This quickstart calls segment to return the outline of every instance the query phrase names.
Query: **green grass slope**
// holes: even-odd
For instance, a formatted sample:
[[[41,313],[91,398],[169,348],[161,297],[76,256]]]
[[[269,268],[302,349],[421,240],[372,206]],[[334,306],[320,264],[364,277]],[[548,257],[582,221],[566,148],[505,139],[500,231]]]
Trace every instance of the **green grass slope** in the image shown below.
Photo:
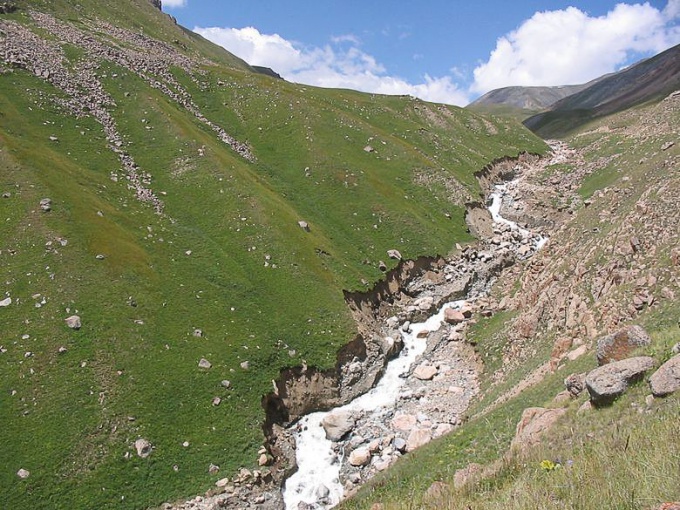
[[[484,366],[480,379],[481,393],[470,409],[468,422],[449,434],[404,457],[389,470],[375,477],[354,497],[339,506],[344,509],[393,509],[546,509],[550,508],[597,509],[658,509],[663,502],[680,501],[680,450],[677,440],[680,429],[680,397],[678,392],[663,398],[652,398],[649,383],[650,372],[609,407],[582,409],[589,397],[586,390],[577,398],[555,398],[565,390],[565,378],[571,374],[583,374],[597,367],[595,338],[630,324],[639,324],[649,332],[652,344],[634,354],[653,356],[658,366],[672,357],[672,347],[680,341],[678,289],[680,274],[677,246],[678,190],[680,186],[677,170],[680,153],[677,146],[680,106],[677,94],[656,103],[637,107],[585,124],[566,141],[579,152],[573,166],[555,165],[547,167],[552,173],[530,181],[532,186],[569,187],[585,201],[573,210],[573,218],[552,233],[546,249],[514,274],[504,275],[492,293],[498,299],[516,300],[514,305],[490,318],[480,318],[467,334]],[[564,408],[566,414],[532,446],[509,453],[523,411],[529,407]],[[569,300],[582,295],[585,312],[594,314],[598,336],[589,336],[581,318],[569,325]],[[580,358],[559,357],[566,338],[568,351],[582,345],[587,349]],[[475,463],[479,469],[460,487],[460,471]],[[656,298],[636,307],[636,298],[643,289]],[[531,315],[537,318],[532,332],[517,334]],[[639,242],[636,251],[630,248],[632,242]]]
[[[0,310],[0,424],[2,504],[14,509],[141,508],[202,492],[240,467],[253,465],[263,440],[261,400],[282,368],[299,365],[333,367],[337,350],[357,334],[341,291],[366,289],[382,276],[377,264],[394,247],[407,258],[445,253],[457,242],[471,238],[464,229],[462,199],[478,192],[472,174],[492,160],[524,151],[542,152],[545,145],[523,128],[461,110],[404,97],[388,97],[303,87],[252,72],[247,65],[180,27],[143,0],[113,2],[20,2],[18,12],[0,17],[2,31],[16,23],[62,49],[65,68],[79,69],[93,58],[84,45],[65,41],[37,22],[30,9],[47,11],[86,34],[119,48],[135,47],[92,21],[104,21],[173,45],[178,53],[198,61],[192,72],[172,66],[173,88],[186,90],[201,115],[251,147],[256,162],[247,161],[223,142],[206,123],[139,74],[113,60],[97,59],[96,78],[113,102],[105,109],[115,121],[124,149],[147,176],[147,185],[165,204],[162,215],[136,197],[103,128],[93,115],[75,116],[68,112],[65,93],[27,69],[2,65],[0,77],[0,267],[1,293],[13,302]],[[132,445],[140,436],[152,442],[155,451],[146,459],[137,458]],[[70,330],[63,319],[77,313],[83,321],[81,330]],[[48,196],[53,202],[51,212],[40,211],[39,201]],[[25,481],[15,474],[21,467],[32,473]],[[210,370],[197,367],[201,357],[212,362]],[[207,473],[211,463],[222,467],[218,476]],[[307,221],[310,231],[301,230],[297,221]]]

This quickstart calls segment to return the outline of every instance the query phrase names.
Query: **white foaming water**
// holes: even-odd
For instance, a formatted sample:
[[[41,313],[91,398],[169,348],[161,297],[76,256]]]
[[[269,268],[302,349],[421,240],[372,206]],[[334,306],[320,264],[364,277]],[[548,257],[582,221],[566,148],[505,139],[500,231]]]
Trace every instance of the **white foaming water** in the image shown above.
[[[490,195],[491,203],[488,208],[494,222],[508,225],[511,229],[516,230],[524,237],[534,239],[536,252],[539,250],[545,245],[549,239],[548,237],[535,234],[532,232],[519,226],[516,222],[506,219],[500,215],[500,210],[502,206],[503,197],[507,190],[507,184],[495,184],[496,191]]]
[[[339,479],[341,459],[333,450],[333,443],[326,438],[321,422],[330,412],[317,412],[306,416],[300,420],[298,430],[295,434],[298,471],[286,481],[284,493],[285,508],[290,510],[297,509],[300,502],[318,505],[318,508],[330,508],[340,502],[344,491]],[[410,332],[403,334],[404,346],[399,356],[388,364],[383,376],[374,388],[346,405],[333,410],[342,410],[380,413],[397,401],[401,387],[405,380],[401,375],[407,372],[418,356],[425,351],[427,344],[425,339],[416,337],[423,330],[434,331],[441,327],[445,310],[449,308],[459,308],[465,304],[465,300],[444,304],[438,313],[430,317],[424,322],[411,325]]]
[[[342,457],[333,450],[333,443],[326,438],[321,422],[331,412],[316,412],[308,415],[301,419],[295,433],[298,471],[286,481],[283,496],[286,510],[297,510],[299,503],[303,502],[321,509],[331,508],[339,503],[342,499],[344,491],[339,479]],[[435,331],[441,327],[445,310],[449,308],[461,308],[469,299],[444,304],[438,313],[428,318],[425,322],[411,325],[410,334],[402,333],[404,347],[398,357],[389,363],[382,378],[373,389],[344,406],[333,409],[379,414],[395,404],[404,381],[402,376],[425,350],[427,345],[427,340],[416,338],[422,330]],[[549,238],[535,234],[500,215],[503,197],[508,188],[506,184],[496,185],[497,191],[490,195],[491,203],[489,210],[494,222],[509,225],[511,229],[516,230],[524,237],[533,240],[535,250],[540,250]]]

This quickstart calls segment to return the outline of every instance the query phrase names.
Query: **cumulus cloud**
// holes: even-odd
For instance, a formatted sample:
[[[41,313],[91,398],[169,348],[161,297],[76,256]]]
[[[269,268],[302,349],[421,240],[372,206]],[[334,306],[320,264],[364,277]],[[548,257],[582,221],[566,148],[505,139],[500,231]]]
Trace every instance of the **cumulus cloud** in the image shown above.
[[[360,38],[352,34],[333,36],[327,45],[310,47],[274,34],[264,34],[252,27],[241,28],[195,27],[195,31],[253,65],[271,67],[288,81],[329,88],[346,88],[375,93],[395,95],[407,94],[429,101],[460,105],[466,105],[471,98],[495,88],[513,85],[558,85],[582,83],[611,72],[616,71],[636,60],[664,50],[680,42],[680,0],[669,0],[665,8],[657,9],[648,3],[634,4],[619,3],[605,15],[596,17],[572,6],[561,10],[537,12],[515,30],[499,38],[487,61],[479,64],[471,73],[465,63],[462,68],[455,67],[445,76],[424,76],[416,82],[395,76],[371,55],[362,50]],[[181,6],[187,0],[164,0],[165,5]]]
[[[662,12],[648,4],[618,4],[604,16],[592,17],[573,6],[563,10],[537,12],[514,31],[498,39],[496,46],[487,61],[479,65],[474,71],[474,82],[471,87],[472,93],[483,93],[496,88],[513,85],[555,85],[581,83],[617,70],[629,63],[631,59],[659,52],[680,42],[680,29],[674,21],[680,16],[680,0],[670,0]]]
[[[186,6],[187,0],[162,0],[162,3],[163,7],[176,8],[182,7]]]
[[[287,40],[276,34],[263,34],[253,27],[240,28],[196,27],[194,31],[228,50],[253,65],[269,67],[273,69],[288,81],[329,88],[347,88],[366,92],[395,95],[408,94],[429,101],[461,105],[467,104],[469,100],[467,92],[463,90],[448,76],[440,77],[424,76],[420,83],[411,83],[399,77],[391,76],[383,66],[374,57],[360,49],[360,41],[353,35],[338,36],[331,39],[331,43],[322,47],[306,47],[298,43]]]

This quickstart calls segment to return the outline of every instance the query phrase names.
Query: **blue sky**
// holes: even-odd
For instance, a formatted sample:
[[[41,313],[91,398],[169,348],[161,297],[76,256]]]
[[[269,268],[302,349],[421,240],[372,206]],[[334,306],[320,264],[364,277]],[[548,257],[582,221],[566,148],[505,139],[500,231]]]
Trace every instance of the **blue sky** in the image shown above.
[[[405,0],[253,0],[237,2],[222,0],[163,0],[163,10],[175,16],[180,24],[201,34],[252,64],[271,67],[289,81],[327,87],[340,87],[387,94],[410,94],[426,100],[463,105],[491,89],[513,85],[561,85],[585,82],[680,43],[680,0],[662,0],[645,2],[530,0],[507,1]]]

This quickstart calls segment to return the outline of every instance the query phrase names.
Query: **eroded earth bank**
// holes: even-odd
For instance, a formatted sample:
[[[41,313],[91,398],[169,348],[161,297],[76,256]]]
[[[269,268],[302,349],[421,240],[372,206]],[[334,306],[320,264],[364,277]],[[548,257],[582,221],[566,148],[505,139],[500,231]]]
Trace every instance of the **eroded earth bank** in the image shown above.
[[[548,240],[551,229],[565,220],[578,199],[555,192],[565,207],[542,208],[543,200],[537,201],[532,179],[550,165],[573,158],[575,153],[563,144],[554,141],[552,154],[544,158],[527,155],[495,162],[476,174],[484,194],[477,203],[468,203],[467,223],[479,241],[465,246],[457,245],[449,256],[403,261],[371,290],[364,293],[346,293],[346,299],[358,324],[358,337],[339,352],[335,370],[322,372],[308,366],[283,371],[279,380],[273,382],[274,390],[262,400],[268,416],[264,428],[268,443],[261,449],[260,470],[242,470],[236,477],[219,480],[214,491],[181,504],[165,506],[169,509],[202,508],[284,508],[283,490],[287,492],[285,508],[326,508],[349,496],[375,474],[388,468],[401,456],[454,429],[466,419],[465,412],[479,390],[477,377],[482,367],[473,345],[466,341],[466,329],[481,316],[489,317],[506,307],[487,295],[499,275],[514,265],[530,259]],[[301,468],[296,457],[296,436],[312,425],[330,453],[319,452],[316,461],[325,456],[331,459],[311,468],[313,472],[330,468],[332,483],[323,483],[304,473],[295,486],[285,482]],[[381,382],[397,395],[392,402],[364,396],[369,405],[346,406]],[[388,362],[410,356],[390,377]],[[306,414],[329,410],[310,425]]]

